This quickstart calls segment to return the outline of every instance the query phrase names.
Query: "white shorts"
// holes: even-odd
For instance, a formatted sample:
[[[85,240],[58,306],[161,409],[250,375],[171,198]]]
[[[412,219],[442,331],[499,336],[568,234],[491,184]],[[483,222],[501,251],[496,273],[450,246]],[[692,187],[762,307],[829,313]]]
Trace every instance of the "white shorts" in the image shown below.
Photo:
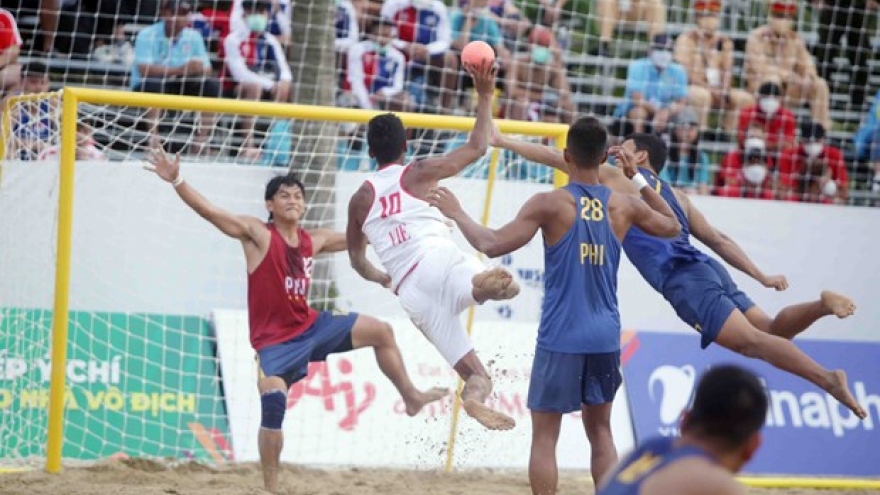
[[[415,325],[437,349],[452,367],[473,349],[473,345],[460,319],[460,314],[467,308],[476,304],[472,294],[473,287],[472,278],[487,269],[475,256],[463,252],[456,247],[443,247],[430,250],[419,262],[417,267],[403,280],[398,290],[399,301]]]

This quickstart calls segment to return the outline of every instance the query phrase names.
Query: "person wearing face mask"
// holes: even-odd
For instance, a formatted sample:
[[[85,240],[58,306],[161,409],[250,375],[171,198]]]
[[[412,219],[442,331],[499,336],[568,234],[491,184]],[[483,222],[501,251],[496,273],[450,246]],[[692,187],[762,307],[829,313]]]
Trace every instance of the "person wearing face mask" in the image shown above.
[[[716,177],[715,195],[723,197],[747,198],[771,200],[775,198],[772,187],[771,173],[774,169],[774,162],[767,152],[763,131],[758,127],[753,127],[749,132],[742,148],[727,153],[722,161],[721,168]]]
[[[679,64],[673,61],[671,36],[664,34],[660,34],[653,37],[648,57],[631,62],[627,71],[625,101],[615,110],[615,116],[619,118],[623,117],[631,121],[636,132],[647,132],[649,128],[656,134],[666,133],[668,121],[686,104],[688,93],[688,82],[686,70]]]
[[[408,94],[404,89],[404,74],[406,66],[405,56],[393,46],[394,34],[394,24],[386,18],[373,23],[368,40],[354,44],[349,50],[347,58],[347,75],[349,84],[360,108],[369,109],[378,109],[398,112],[411,110]]]
[[[506,76],[506,95],[505,118],[519,120],[534,120],[528,117],[530,107],[545,103],[547,93],[553,93],[556,97],[561,119],[566,122],[572,120],[575,110],[565,69],[561,62],[553,56],[552,50],[553,40],[552,32],[547,28],[542,26],[535,26],[529,37],[529,51],[515,55]]]
[[[283,46],[288,46],[291,39],[291,26],[292,22],[291,13],[291,0],[269,0],[270,5],[269,10],[267,31],[278,39]],[[247,16],[244,6],[250,0],[233,0],[229,15],[230,31],[249,31]]]
[[[770,157],[775,160],[781,151],[794,143],[797,124],[794,114],[788,109],[783,107],[781,97],[782,91],[779,85],[773,82],[766,82],[760,86],[757,92],[757,104],[743,109],[740,114],[738,128],[738,143],[743,146],[749,130],[753,127],[757,127],[761,129],[766,140],[766,150]]]
[[[224,82],[228,90],[233,91],[239,99],[254,100],[266,99],[277,102],[289,102],[292,83],[292,73],[287,61],[283,47],[277,38],[267,31],[272,4],[267,0],[244,0],[243,11],[247,30],[232,30],[223,42]],[[242,117],[242,130],[244,134],[240,155],[248,159],[256,158],[261,154],[254,140],[255,118],[250,116]]]
[[[780,195],[785,199],[796,201],[828,203],[845,202],[848,196],[848,176],[842,150],[825,142],[826,131],[820,123],[808,122],[802,126],[800,134],[800,146],[789,149],[782,153],[778,162]]]
[[[723,129],[731,135],[735,132],[740,110],[755,103],[754,99],[748,92],[731,87],[734,62],[734,46],[730,38],[718,32],[722,2],[718,0],[696,0],[692,7],[696,24],[694,28],[679,35],[674,45],[674,60],[684,66],[688,73],[689,91],[689,100],[698,112],[700,128],[705,129],[710,108],[725,110]]]
[[[798,2],[791,0],[770,2],[768,23],[751,31],[747,40],[744,61],[744,78],[750,91],[754,91],[764,82],[772,80],[780,85],[787,106],[798,106],[804,102],[809,104],[812,120],[821,123],[828,129],[831,124],[829,110],[829,88],[827,82],[818,75],[813,57],[809,52],[804,41],[794,29],[797,14]]]

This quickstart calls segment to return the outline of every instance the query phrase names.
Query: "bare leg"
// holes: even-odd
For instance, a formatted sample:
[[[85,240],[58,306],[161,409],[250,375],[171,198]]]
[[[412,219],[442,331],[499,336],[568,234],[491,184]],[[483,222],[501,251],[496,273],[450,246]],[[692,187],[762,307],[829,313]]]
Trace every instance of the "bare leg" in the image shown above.
[[[465,385],[461,397],[463,407],[468,414],[489,430],[509,430],[515,426],[515,420],[509,416],[488,407],[485,402],[492,390],[492,384],[488,373],[472,349],[455,364],[454,368],[464,381]]]
[[[789,306],[780,311],[775,318],[769,318],[761,309],[756,306],[747,310],[745,314],[749,322],[759,329],[782,338],[791,339],[800,334],[819,319],[826,316],[835,315],[841,319],[851,316],[856,308],[852,300],[846,296],[830,291],[823,291],[819,300]]]
[[[617,452],[613,439],[611,428],[612,402],[603,404],[589,405],[582,405],[582,419],[591,449],[591,476],[594,482],[594,486],[598,487],[603,476],[609,472],[618,461]]]
[[[280,462],[280,456],[283,446],[283,434],[282,430],[274,430],[261,427],[258,434],[258,445],[265,489],[271,493],[278,493],[278,477]],[[279,390],[283,391],[287,390],[286,384],[282,378],[275,376],[261,378],[258,383],[258,388],[261,395],[274,390]]]
[[[352,346],[356,349],[364,347],[373,347],[378,365],[383,373],[392,383],[399,392],[406,405],[406,411],[409,416],[414,416],[427,404],[445,397],[450,392],[445,388],[433,388],[424,392],[415,388],[408,375],[390,325],[369,316],[359,315],[352,330]]]
[[[739,310],[735,310],[725,323],[716,340],[719,345],[750,358],[760,359],[779,369],[794,374],[811,382],[824,390],[863,419],[866,417],[866,413],[856,401],[850,392],[845,373],[841,370],[832,371],[825,369],[805,354],[789,340],[763,332],[753,326]]]
[[[520,288],[509,272],[500,267],[487,270],[474,276],[472,280],[473,285],[472,296],[477,303],[481,304],[487,300],[505,300],[510,299],[519,294]]]
[[[556,493],[558,482],[558,468],[556,456],[556,451],[561,425],[562,414],[556,413],[531,411],[532,423],[532,439],[529,463],[529,479],[533,495],[552,495]]]
[[[49,53],[54,47],[55,36],[58,30],[58,25],[60,16],[61,0],[41,0],[40,5],[40,27],[42,34],[42,48],[45,53]]]

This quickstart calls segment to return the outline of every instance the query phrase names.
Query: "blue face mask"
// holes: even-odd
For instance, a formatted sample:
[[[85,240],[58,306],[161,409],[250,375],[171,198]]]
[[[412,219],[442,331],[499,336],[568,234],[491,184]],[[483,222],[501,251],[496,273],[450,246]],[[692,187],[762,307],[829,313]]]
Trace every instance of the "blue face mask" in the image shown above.
[[[260,14],[252,14],[247,16],[246,23],[248,27],[252,32],[261,33],[265,32],[268,26],[269,21],[267,16]]]
[[[540,46],[533,46],[531,50],[531,58],[534,63],[539,64],[546,64],[550,60],[551,56],[551,52],[548,47]]]

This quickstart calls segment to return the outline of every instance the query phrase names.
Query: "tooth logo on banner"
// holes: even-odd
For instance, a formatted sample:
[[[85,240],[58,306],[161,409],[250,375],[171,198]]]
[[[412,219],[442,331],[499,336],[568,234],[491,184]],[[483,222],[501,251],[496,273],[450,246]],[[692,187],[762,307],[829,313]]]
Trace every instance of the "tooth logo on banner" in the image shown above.
[[[677,423],[683,410],[688,406],[693,390],[696,376],[696,372],[693,366],[689,365],[678,367],[666,365],[657,368],[651,373],[648,383],[648,390],[650,398],[655,404],[659,403],[659,414],[661,421],[664,425],[673,425]]]

